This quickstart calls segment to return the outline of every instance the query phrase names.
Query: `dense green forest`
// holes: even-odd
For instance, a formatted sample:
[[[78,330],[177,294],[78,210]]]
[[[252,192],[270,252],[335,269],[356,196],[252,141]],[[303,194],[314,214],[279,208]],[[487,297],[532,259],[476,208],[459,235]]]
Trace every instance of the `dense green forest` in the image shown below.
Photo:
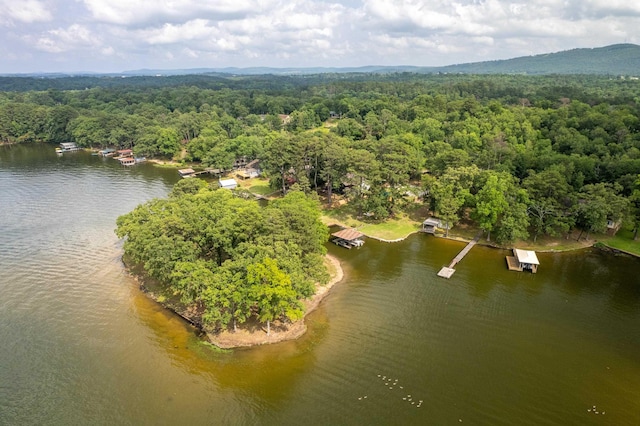
[[[193,306],[205,329],[216,331],[232,325],[234,329],[252,317],[267,325],[267,333],[273,320],[293,321],[302,318],[303,308],[300,300],[314,295],[316,283],[326,283],[328,276],[323,261],[328,231],[319,219],[320,211],[316,201],[299,191],[291,191],[286,196],[261,207],[256,202],[233,196],[228,190],[213,190],[200,179],[187,179],[176,184],[167,200],[152,200],[117,219],[117,233],[120,238],[126,237],[124,249],[129,259],[143,266],[146,273],[164,284],[188,306]]]
[[[561,235],[576,227],[588,233],[605,231],[608,221],[638,224],[638,176],[640,169],[639,81],[587,76],[424,76],[404,73],[395,75],[326,75],[291,77],[272,76],[215,78],[217,88],[190,86],[147,87],[141,85],[61,91],[0,92],[0,140],[5,143],[73,141],[84,147],[131,147],[140,155],[179,159],[217,168],[230,169],[235,158],[259,159],[274,188],[286,190],[295,183],[305,192],[323,191],[330,204],[335,191],[344,195],[356,213],[378,221],[395,214],[409,203],[407,194],[420,194],[438,215],[453,224],[467,218],[501,242],[543,235]]]
[[[118,235],[126,238],[125,251],[132,260],[143,265],[149,275],[167,283],[186,303],[198,307],[207,326],[218,330],[254,317],[268,325],[275,319],[298,319],[302,313],[300,301],[314,293],[313,283],[327,280],[320,258],[328,232],[320,223],[317,196],[330,208],[337,193],[355,216],[379,222],[422,203],[450,225],[464,221],[484,231],[487,237],[503,243],[546,235],[562,237],[577,229],[582,234],[604,232],[610,224],[625,223],[637,229],[640,221],[640,81],[588,76],[428,76],[403,73],[386,75],[326,75],[291,77],[213,77],[203,83],[201,76],[186,85],[177,84],[186,77],[163,80],[170,85],[133,84],[77,90],[8,91],[0,93],[0,141],[4,143],[56,143],[72,141],[84,147],[132,147],[136,154],[231,170],[236,158],[258,159],[273,188],[287,195],[264,208],[224,190],[213,190],[196,179],[180,182],[167,200],[155,200],[118,219]]]

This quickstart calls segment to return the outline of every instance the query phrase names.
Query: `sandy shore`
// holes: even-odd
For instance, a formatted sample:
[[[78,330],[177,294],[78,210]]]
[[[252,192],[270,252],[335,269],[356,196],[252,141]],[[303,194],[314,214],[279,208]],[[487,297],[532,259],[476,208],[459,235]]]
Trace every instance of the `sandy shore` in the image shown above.
[[[215,334],[206,334],[211,343],[221,348],[229,348],[246,347],[280,342],[298,338],[306,332],[305,317],[301,320],[291,324],[282,324],[278,322],[274,322],[271,327],[271,334],[267,336],[265,326],[255,324],[241,327],[236,332],[226,331]],[[323,286],[317,286],[316,294],[310,299],[303,301],[305,309],[305,316],[317,308],[321,301],[326,297],[333,286],[341,281],[344,276],[344,272],[338,259],[333,256],[327,254],[325,258],[330,265],[333,272],[329,283]]]

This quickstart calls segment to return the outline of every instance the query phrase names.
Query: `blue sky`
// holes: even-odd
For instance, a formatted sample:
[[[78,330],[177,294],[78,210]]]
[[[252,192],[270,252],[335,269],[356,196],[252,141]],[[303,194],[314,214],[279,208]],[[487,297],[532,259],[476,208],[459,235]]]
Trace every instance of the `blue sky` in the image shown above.
[[[513,1],[491,0],[287,0],[0,0],[0,73],[47,72],[115,72],[145,68],[172,69],[237,66],[304,67],[327,66],[398,65],[433,66],[517,57],[584,47],[597,47],[618,43],[640,43],[640,2],[629,0],[527,0]]]

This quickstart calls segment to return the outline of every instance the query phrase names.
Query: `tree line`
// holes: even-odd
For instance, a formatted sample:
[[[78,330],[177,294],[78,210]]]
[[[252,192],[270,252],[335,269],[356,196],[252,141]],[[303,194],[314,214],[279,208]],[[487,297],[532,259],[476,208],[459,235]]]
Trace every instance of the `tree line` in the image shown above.
[[[329,205],[335,193],[343,194],[356,213],[380,221],[414,204],[414,196],[420,196],[445,222],[471,221],[501,242],[543,235],[562,235],[577,227],[586,233],[605,231],[607,224],[624,221],[637,227],[640,220],[638,186],[640,170],[639,106],[640,85],[638,81],[586,76],[424,76],[402,73],[387,75],[279,77],[271,76],[228,78],[215,77],[215,86],[207,86],[191,79],[193,85],[154,87],[141,85],[0,93],[0,142],[75,142],[82,146],[132,147],[138,155],[178,158],[228,170],[236,157],[258,158],[273,187],[286,192],[293,184],[306,193],[324,191]]]

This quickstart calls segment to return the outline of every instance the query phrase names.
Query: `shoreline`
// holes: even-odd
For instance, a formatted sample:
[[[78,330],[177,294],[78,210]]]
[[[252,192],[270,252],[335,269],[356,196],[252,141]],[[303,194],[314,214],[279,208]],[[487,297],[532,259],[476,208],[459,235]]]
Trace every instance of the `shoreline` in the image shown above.
[[[577,245],[574,247],[562,249],[544,248],[535,248],[534,251],[542,253],[559,253],[580,250],[596,246],[598,244],[602,244],[612,250],[616,250],[636,257],[640,257],[639,255],[609,246],[604,242],[596,240],[591,240],[583,245]],[[386,243],[392,243],[401,242],[413,235],[422,233],[422,231],[418,229],[417,230],[410,232],[404,236],[394,239],[386,239],[359,231],[366,237],[378,241]],[[474,239],[453,234],[446,236],[443,234],[431,234],[436,238],[440,238],[452,241],[467,243]],[[516,246],[511,246],[507,247],[498,245],[492,241],[487,242],[485,239],[481,238],[477,244],[487,247],[504,250],[513,250]],[[343,228],[349,228],[349,227],[341,223],[335,221],[326,225],[329,227],[335,226]],[[525,249],[531,249],[529,245],[523,244]]]
[[[205,336],[207,341],[221,349],[245,348],[282,342],[296,339],[302,336],[307,330],[305,322],[307,315],[314,311],[329,293],[332,288],[343,280],[345,274],[339,259],[333,255],[325,254],[325,261],[332,267],[330,271],[331,277],[327,285],[316,285],[316,292],[310,299],[302,300],[304,308],[304,316],[296,322],[285,324],[275,320],[271,325],[271,335],[266,335],[266,329],[260,324],[244,324],[238,327],[236,332],[225,330],[218,333],[207,332],[200,321],[193,314],[190,308],[176,305],[167,300],[152,289],[144,275],[134,270],[122,259],[127,272],[138,284],[141,291],[149,298],[182,318],[195,327]]]
[[[305,309],[303,318],[295,322],[285,325],[278,322],[274,322],[271,327],[271,334],[267,335],[265,330],[261,325],[249,328],[240,326],[236,332],[225,330],[216,334],[206,333],[208,340],[216,346],[222,349],[244,348],[282,342],[296,339],[302,336],[308,330],[305,321],[307,315],[314,311],[329,293],[334,286],[343,280],[344,276],[344,271],[338,258],[327,253],[325,256],[326,261],[331,264],[335,272],[331,277],[330,281],[325,285],[318,285],[316,293],[309,299],[302,301]]]

